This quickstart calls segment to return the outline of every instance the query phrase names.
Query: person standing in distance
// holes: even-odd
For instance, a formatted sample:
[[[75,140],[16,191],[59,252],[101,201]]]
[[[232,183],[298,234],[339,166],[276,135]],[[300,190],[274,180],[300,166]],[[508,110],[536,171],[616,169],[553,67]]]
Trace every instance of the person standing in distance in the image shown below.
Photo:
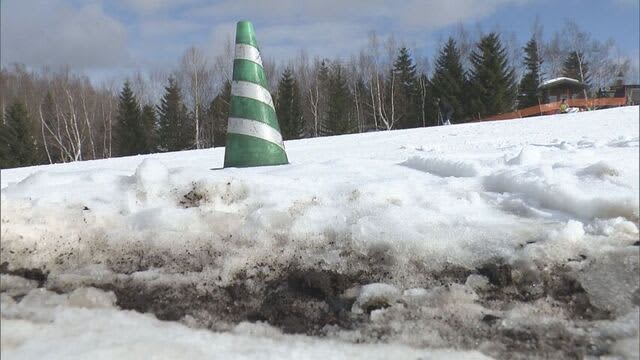
[[[438,105],[439,113],[440,111],[442,121],[442,125],[451,125],[451,120],[453,113],[454,115],[454,110],[450,103],[445,99],[437,98],[436,101]]]

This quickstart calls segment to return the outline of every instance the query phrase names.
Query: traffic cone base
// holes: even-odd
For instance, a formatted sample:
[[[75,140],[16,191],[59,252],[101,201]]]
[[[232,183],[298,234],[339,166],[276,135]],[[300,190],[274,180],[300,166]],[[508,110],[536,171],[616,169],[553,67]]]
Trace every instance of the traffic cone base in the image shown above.
[[[234,133],[227,133],[227,143],[225,153],[225,167],[244,167],[263,166],[289,164],[285,151],[279,146],[269,141],[252,136]]]
[[[224,167],[243,167],[287,164],[288,162],[272,98],[268,89],[268,82],[262,64],[261,58],[252,24],[246,21],[237,22],[235,56],[233,70],[233,80],[231,88],[231,102],[226,141]]]

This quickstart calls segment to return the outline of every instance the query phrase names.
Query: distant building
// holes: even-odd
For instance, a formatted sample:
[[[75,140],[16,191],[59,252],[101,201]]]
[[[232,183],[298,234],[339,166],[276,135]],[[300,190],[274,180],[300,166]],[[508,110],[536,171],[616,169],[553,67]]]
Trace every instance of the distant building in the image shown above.
[[[613,98],[625,98],[625,105],[640,105],[640,85],[636,84],[635,85],[625,84],[619,84],[610,87],[604,88],[599,90],[600,97]]]
[[[541,103],[545,104],[560,101],[564,98],[568,100],[571,99],[585,98],[586,85],[578,80],[566,77],[560,77],[551,79],[544,82],[538,87]]]
[[[494,115],[483,119],[484,121],[491,120],[501,120],[559,113],[561,100],[565,98],[568,106],[576,108],[582,111],[629,105],[635,105],[640,104],[640,85],[625,85],[621,79],[613,86],[604,89],[600,89],[596,97],[589,97],[586,91],[587,86],[578,80],[566,77],[560,77],[544,81],[538,88],[539,104],[512,112]]]

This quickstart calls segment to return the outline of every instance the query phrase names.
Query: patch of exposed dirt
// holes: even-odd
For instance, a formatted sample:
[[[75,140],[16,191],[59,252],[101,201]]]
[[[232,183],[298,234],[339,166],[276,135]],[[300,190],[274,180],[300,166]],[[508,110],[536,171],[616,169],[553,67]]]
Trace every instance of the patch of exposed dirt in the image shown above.
[[[472,269],[446,265],[440,272],[417,275],[424,289],[441,289],[445,294],[454,285],[471,289],[465,282],[472,275],[486,280],[486,284],[471,290],[478,297],[468,306],[485,309],[478,317],[470,320],[450,309],[447,303],[427,306],[419,301],[402,301],[392,304],[381,302],[360,314],[351,311],[359,286],[375,282],[395,283],[384,264],[389,261],[383,254],[375,254],[369,271],[357,270],[352,273],[303,268],[293,265],[282,268],[267,268],[270,276],[247,275],[248,268],[237,274],[230,284],[218,285],[217,279],[210,279],[203,273],[183,281],[153,282],[133,274],[130,267],[107,282],[83,283],[82,286],[92,286],[114,292],[117,298],[117,305],[123,309],[155,314],[161,320],[186,322],[190,325],[222,331],[225,326],[243,321],[264,321],[288,333],[304,333],[310,335],[331,336],[339,332],[354,331],[353,342],[396,341],[424,347],[442,346],[477,350],[478,344],[491,343],[481,351],[498,358],[528,358],[532,356],[556,358],[581,358],[588,355],[599,356],[609,354],[610,343],[603,339],[594,339],[572,329],[579,328],[592,321],[611,318],[611,314],[594,306],[585,290],[568,267],[540,267],[529,264],[509,264],[499,258]],[[569,325],[558,323],[535,326],[512,327],[503,325],[504,312],[523,304],[544,312],[547,306],[555,307]],[[7,262],[0,266],[0,272],[38,281],[40,285],[59,293],[74,290],[47,282],[49,273],[43,269],[12,269]],[[161,258],[141,258],[135,270],[169,267]],[[429,329],[438,334],[438,341],[420,338],[413,328]],[[199,269],[188,262],[185,267],[191,275]],[[372,319],[374,310],[387,308],[376,315],[384,321]],[[256,266],[264,269],[265,263]]]
[[[5,274],[17,276],[30,280],[38,281],[38,286],[42,287],[47,280],[49,272],[45,270],[37,268],[22,268],[11,270],[8,262],[3,262],[0,266],[0,274]]]

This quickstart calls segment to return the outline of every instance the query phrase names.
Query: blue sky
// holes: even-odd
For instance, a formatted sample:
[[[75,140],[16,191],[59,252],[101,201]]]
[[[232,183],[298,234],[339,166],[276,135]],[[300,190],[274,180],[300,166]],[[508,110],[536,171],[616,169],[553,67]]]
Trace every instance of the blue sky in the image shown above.
[[[639,0],[437,0],[407,0],[403,1],[363,0],[285,0],[275,1],[239,0],[0,0],[1,20],[1,59],[3,66],[17,61],[33,67],[46,65],[54,67],[66,65],[86,72],[97,78],[139,70],[167,69],[175,65],[186,48],[192,45],[200,47],[212,58],[221,52],[226,42],[233,34],[236,20],[246,19],[253,20],[264,57],[280,60],[290,58],[303,47],[312,55],[346,58],[366,45],[369,33],[374,30],[381,38],[391,34],[412,48],[416,55],[432,58],[440,43],[461,23],[475,36],[480,28],[484,32],[497,29],[505,33],[513,33],[522,45],[530,36],[533,22],[537,16],[546,36],[561,30],[567,20],[572,20],[598,40],[613,38],[623,54],[630,57],[637,68],[640,37]]]

